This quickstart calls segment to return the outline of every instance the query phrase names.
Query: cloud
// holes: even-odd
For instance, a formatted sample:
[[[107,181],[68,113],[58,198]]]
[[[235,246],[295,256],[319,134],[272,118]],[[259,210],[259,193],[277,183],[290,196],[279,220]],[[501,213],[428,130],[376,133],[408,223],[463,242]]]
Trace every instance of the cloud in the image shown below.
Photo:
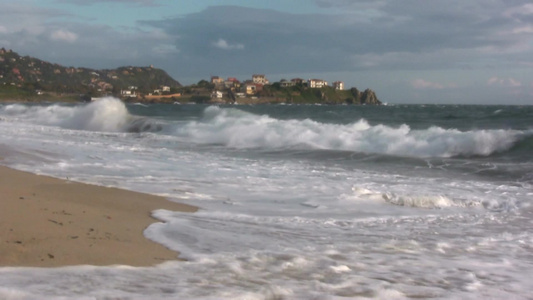
[[[166,55],[173,54],[177,54],[180,52],[179,49],[177,49],[175,45],[162,44],[154,47],[153,48],[153,52],[157,54]]]
[[[508,78],[491,77],[487,82],[487,85],[491,86],[510,87],[512,88],[516,87],[520,87],[523,85],[520,81],[510,77]]]
[[[433,1],[430,5],[420,5],[420,0],[318,0],[306,2],[307,9],[288,13],[297,5],[287,5],[282,11],[253,8],[256,4],[247,2],[246,6],[206,6],[219,1],[201,1],[195,13],[182,14],[174,1],[162,0],[82,0],[49,0],[71,4],[90,5],[95,12],[107,3],[119,4],[126,9],[117,10],[117,18],[128,17],[136,26],[118,28],[108,24],[98,24],[103,18],[89,19],[76,14],[79,8],[69,11],[73,5],[65,5],[64,10],[26,4],[35,2],[0,0],[6,2],[0,11],[0,39],[16,51],[66,65],[106,68],[123,65],[160,65],[178,79],[185,77],[193,78],[195,82],[212,74],[238,75],[259,73],[284,75],[291,74],[349,74],[357,87],[370,72],[380,72],[385,89],[391,81],[402,81],[402,88],[409,92],[445,93],[457,85],[430,80],[436,78],[448,78],[470,87],[475,81],[479,90],[487,90],[487,72],[494,70],[506,70],[507,78],[497,78],[491,85],[515,86],[533,75],[530,70],[533,53],[533,7],[530,0],[470,0]],[[154,13],[143,13],[146,6],[158,6],[169,8],[160,19],[153,19]],[[453,73],[458,77],[437,75],[444,72]],[[407,84],[401,78],[415,79]],[[241,65],[235,61],[247,61]],[[331,76],[346,81],[350,80]]]
[[[0,10],[0,25],[9,30],[9,33],[29,31],[35,32],[39,31],[31,28],[44,28],[44,24],[56,18],[71,16],[69,14],[55,9],[43,8],[28,6],[18,2],[12,1],[9,3],[1,3],[1,0],[0,1],[0,5],[3,7]],[[39,35],[42,32],[38,32]]]
[[[225,50],[236,50],[234,49],[240,50],[244,49],[244,45],[242,44],[229,44],[226,40],[222,39],[218,39],[218,41],[214,42],[213,45],[214,46],[217,48],[219,48]]]
[[[503,15],[509,18],[520,18],[524,16],[533,15],[533,4],[529,3],[528,3],[516,6],[512,6],[504,11]]]
[[[160,6],[157,4],[158,0],[93,0],[89,1],[85,0],[59,0],[58,2],[66,3],[71,4],[83,5],[86,6],[95,4],[99,2],[111,3],[116,2],[114,3],[136,4],[140,6]]]
[[[430,6],[421,6],[416,0],[394,1],[390,0],[372,1],[348,1],[318,0],[317,4],[325,13],[307,14],[293,14],[279,11],[231,6],[212,6],[196,13],[155,21],[140,22],[145,26],[151,26],[164,30],[167,34],[181,37],[177,46],[188,60],[181,68],[200,70],[209,67],[215,70],[206,72],[219,72],[229,67],[226,59],[231,61],[236,51],[221,52],[216,50],[238,50],[240,56],[251,63],[240,66],[242,72],[314,72],[355,71],[368,69],[423,70],[461,68],[486,68],[488,64],[511,66],[523,65],[532,50],[524,46],[524,36],[498,34],[498,30],[518,30],[527,31],[526,24],[519,24],[501,15],[505,8],[522,6],[498,2],[451,0],[451,4],[447,2],[436,2]],[[368,16],[363,18],[361,14],[361,7]],[[517,59],[510,59],[511,55]]]
[[[423,79],[416,79],[412,81],[411,80],[411,85],[416,89],[443,89],[446,87],[443,85],[438,83],[427,81]]]
[[[514,34],[532,34],[533,32],[533,25],[527,25],[525,26],[517,27],[511,30],[513,31],[510,31]]]
[[[78,36],[74,33],[64,29],[60,29],[52,32],[50,36],[52,40],[59,41],[67,42],[70,43],[74,43],[78,38]]]

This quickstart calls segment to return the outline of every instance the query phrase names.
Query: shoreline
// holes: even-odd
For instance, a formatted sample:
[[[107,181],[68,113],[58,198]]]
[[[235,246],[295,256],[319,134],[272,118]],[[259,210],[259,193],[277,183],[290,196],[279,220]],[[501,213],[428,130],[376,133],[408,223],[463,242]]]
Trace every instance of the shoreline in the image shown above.
[[[151,212],[157,209],[166,209],[174,211],[194,212],[199,209],[193,206],[172,202],[162,197],[130,191],[75,182],[29,173],[0,165],[0,267],[56,267],[78,265],[106,266],[111,265],[152,266],[170,260],[179,260],[178,253],[146,238],[142,233],[151,224],[159,221],[151,216]]]

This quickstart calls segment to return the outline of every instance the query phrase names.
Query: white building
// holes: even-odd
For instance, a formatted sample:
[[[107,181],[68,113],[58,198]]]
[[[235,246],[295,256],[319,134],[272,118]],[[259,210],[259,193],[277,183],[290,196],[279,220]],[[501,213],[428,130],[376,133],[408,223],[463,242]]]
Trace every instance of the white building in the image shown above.
[[[269,84],[269,80],[264,76],[266,75],[260,74],[254,74],[252,77],[252,79],[253,83],[260,84]]]
[[[333,85],[334,89],[339,90],[344,90],[344,83],[341,81],[337,81],[333,82]]]
[[[216,98],[220,99],[223,98],[223,92],[221,91],[213,91],[212,96],[211,94],[212,98]]]
[[[137,93],[136,95],[135,91],[129,90],[121,90],[121,95],[125,97],[129,97],[133,98],[137,97]]]
[[[308,82],[308,86],[311,88],[321,88],[328,85],[327,81],[320,79],[309,79]]]

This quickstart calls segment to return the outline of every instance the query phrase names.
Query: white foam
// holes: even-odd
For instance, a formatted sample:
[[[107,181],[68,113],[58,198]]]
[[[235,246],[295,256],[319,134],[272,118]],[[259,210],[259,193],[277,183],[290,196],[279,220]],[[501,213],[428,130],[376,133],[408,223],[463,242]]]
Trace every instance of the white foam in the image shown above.
[[[365,119],[349,124],[326,124],[307,119],[303,120],[278,120],[265,115],[260,116],[238,110],[233,108],[227,109],[216,107],[210,107],[205,110],[203,120],[191,122],[176,130],[176,135],[185,136],[198,143],[219,144],[235,148],[288,148],[299,147],[315,149],[337,150],[419,157],[443,157],[481,155],[485,156],[510,149],[516,141],[520,139],[524,132],[515,130],[481,130],[461,131],[454,129],[445,129],[438,127],[431,127],[427,129],[413,130],[406,124],[396,127],[381,125],[371,126]]]
[[[425,129],[413,130],[406,124],[396,127],[381,125],[370,125],[364,118],[350,124],[325,124],[308,119],[300,120],[280,120],[264,115],[256,115],[233,108],[223,108],[212,106],[205,109],[203,119],[176,125],[174,131],[169,133],[196,143],[207,144],[219,144],[227,147],[243,149],[254,148],[279,149],[292,148],[335,150],[417,157],[444,157],[480,155],[485,156],[510,149],[518,140],[531,133],[517,130],[477,130],[463,131],[433,127]],[[108,97],[82,106],[71,106],[53,105],[44,107],[40,106],[9,105],[2,108],[2,114],[12,117],[25,119],[38,124],[59,126],[70,129],[115,132],[126,131],[158,131],[162,129],[160,125],[149,120],[132,118],[125,105],[118,99]]]
[[[128,123],[131,117],[124,103],[118,99],[111,97],[106,97],[85,105],[79,106],[67,106],[58,104],[47,106],[28,106],[17,104],[7,106],[3,108],[4,113],[11,117],[22,119],[38,124],[59,126],[63,128],[80,130],[101,131],[113,132],[122,131]]]
[[[394,192],[379,192],[360,187],[353,187],[352,189],[354,193],[354,199],[363,200],[381,201],[400,206],[420,208],[442,208],[454,206],[463,206],[463,204],[454,201],[446,196],[442,195],[420,194],[399,194],[400,191]]]
[[[455,206],[454,201],[445,196],[441,195],[423,195],[407,196],[397,195],[393,193],[387,193],[383,195],[383,199],[387,202],[395,205],[404,206],[423,208],[442,208],[446,207]]]
[[[301,147],[327,149],[362,149],[403,153],[401,142],[439,145],[436,140],[450,139],[449,146],[458,141],[458,147],[470,153],[480,151],[471,138],[478,135],[487,141],[488,149],[497,149],[490,138],[500,134],[496,131],[487,131],[489,138],[485,138],[482,131],[462,132],[437,128],[415,131],[407,126],[394,127],[370,124],[363,119],[348,125],[324,124],[310,120],[280,120],[233,110],[211,107],[200,122],[181,121],[180,126],[174,125],[177,137],[164,132],[137,135],[88,131],[88,122],[80,122],[82,131],[66,129],[75,126],[63,124],[83,108],[95,111],[99,105],[110,112],[118,102],[98,103],[73,107],[54,106],[49,112],[43,107],[12,106],[12,114],[3,111],[2,117],[18,123],[0,122],[0,141],[15,148],[57,153],[44,162],[21,159],[19,164],[29,171],[131,189],[185,200],[202,208],[198,213],[189,214],[159,210],[153,214],[162,220],[148,227],[145,236],[182,253],[187,262],[168,262],[159,266],[145,268],[115,267],[79,267],[46,269],[0,268],[0,298],[27,299],[103,299],[277,299],[408,298],[472,299],[485,297],[508,298],[527,297],[531,287],[532,269],[523,263],[532,239],[528,229],[530,212],[500,210],[501,206],[523,205],[530,202],[531,188],[496,184],[471,177],[464,178],[429,177],[417,172],[402,175],[393,165],[385,171],[378,168],[365,170],[328,161],[289,159],[262,156],[255,151],[235,151],[223,147],[199,146],[191,142],[248,148],[260,145],[267,148]],[[443,149],[420,146],[415,154],[434,155]],[[48,126],[42,121],[30,117],[48,113],[55,120]],[[484,203],[489,210],[464,208],[469,203]],[[121,130],[120,125],[98,126],[94,130]],[[117,115],[129,118],[120,108]],[[472,141],[461,144],[461,136]],[[286,132],[292,139],[282,137]]]

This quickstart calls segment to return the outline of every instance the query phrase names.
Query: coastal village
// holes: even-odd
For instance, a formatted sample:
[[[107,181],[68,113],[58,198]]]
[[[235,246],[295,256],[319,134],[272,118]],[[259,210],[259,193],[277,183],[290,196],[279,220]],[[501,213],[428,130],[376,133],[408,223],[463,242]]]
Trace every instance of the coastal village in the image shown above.
[[[183,86],[164,71],[153,67],[135,67],[131,66],[114,69],[96,70],[85,68],[66,67],[27,56],[20,56],[16,52],[2,48],[0,52],[0,99],[24,99],[28,101],[55,100],[91,101],[106,96],[118,97],[127,102],[158,103],[216,103],[239,104],[268,103],[294,103],[353,104],[364,104],[377,105],[381,104],[372,90],[368,89],[361,91],[354,87],[346,89],[343,81],[335,81],[330,85],[326,80],[294,78],[271,83],[265,74],[255,74],[242,81],[234,77],[211,76],[210,80],[201,80],[196,84]]]
[[[202,95],[205,101],[208,95],[210,102],[227,103],[232,103],[249,100],[255,100],[255,102],[264,102],[265,98],[272,102],[280,99],[272,99],[273,95],[272,90],[287,89],[293,87],[321,89],[329,86],[327,81],[320,79],[312,79],[306,80],[299,78],[294,78],[290,80],[283,79],[278,82],[271,83],[264,74],[254,74],[251,78],[241,82],[235,77],[229,77],[225,78],[218,76],[211,76],[209,83],[203,80],[189,90],[189,94],[193,89],[196,96]],[[176,100],[184,96],[184,92],[176,92],[176,90],[188,90],[186,89],[174,89],[169,86],[161,86],[146,94],[139,93],[137,86],[131,86],[126,89],[120,91],[123,98],[140,98],[146,100],[158,100],[171,98]],[[340,91],[344,90],[344,83],[341,81],[335,81],[332,85],[332,89]]]
[[[211,76],[210,81],[202,80],[194,85],[177,88],[166,86],[160,86],[152,91],[142,94],[137,86],[131,86],[126,89],[121,90],[121,96],[125,101],[158,102],[168,102],[179,103],[184,102],[233,104],[288,103],[314,103],[337,104],[368,104],[377,105],[381,104],[373,91],[368,89],[362,92],[354,88],[345,91],[344,81],[336,81],[329,85],[327,81],[322,79],[311,79],[293,78],[289,80],[285,79],[271,83],[265,74],[253,74],[250,79],[242,81],[234,77]]]

